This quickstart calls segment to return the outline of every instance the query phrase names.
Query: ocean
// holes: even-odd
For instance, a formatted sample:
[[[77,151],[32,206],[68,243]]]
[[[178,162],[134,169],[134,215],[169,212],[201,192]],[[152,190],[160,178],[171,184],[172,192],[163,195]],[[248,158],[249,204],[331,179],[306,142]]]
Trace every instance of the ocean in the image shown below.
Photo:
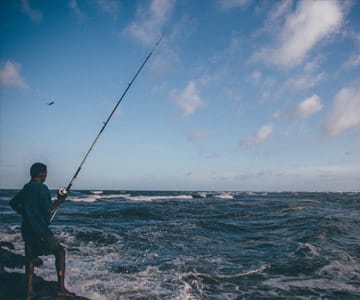
[[[69,290],[92,299],[360,299],[360,193],[302,193],[199,192],[113,191],[72,191],[67,201],[61,207],[51,226],[54,233],[67,249],[66,283]],[[9,207],[8,202],[15,194],[15,190],[0,190],[0,215],[1,221],[0,240],[14,243],[16,253],[23,254],[24,248],[20,232],[21,218]],[[35,269],[36,274],[47,280],[56,280],[53,256],[43,256],[44,266]],[[7,269],[8,272],[24,272],[23,269]]]

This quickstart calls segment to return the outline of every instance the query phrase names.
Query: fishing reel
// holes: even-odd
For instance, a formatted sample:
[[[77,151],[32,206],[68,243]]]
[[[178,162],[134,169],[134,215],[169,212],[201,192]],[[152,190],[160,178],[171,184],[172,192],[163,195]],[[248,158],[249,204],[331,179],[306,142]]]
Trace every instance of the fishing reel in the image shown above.
[[[67,194],[68,194],[68,190],[65,188],[60,188],[57,192],[57,196],[60,198],[66,198]]]

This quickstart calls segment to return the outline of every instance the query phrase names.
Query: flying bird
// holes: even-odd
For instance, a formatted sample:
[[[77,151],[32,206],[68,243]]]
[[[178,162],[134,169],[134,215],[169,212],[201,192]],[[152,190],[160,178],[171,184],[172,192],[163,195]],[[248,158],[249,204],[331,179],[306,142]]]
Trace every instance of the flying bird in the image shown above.
[[[52,101],[46,104],[50,105],[49,106],[54,104],[55,102],[56,101]]]

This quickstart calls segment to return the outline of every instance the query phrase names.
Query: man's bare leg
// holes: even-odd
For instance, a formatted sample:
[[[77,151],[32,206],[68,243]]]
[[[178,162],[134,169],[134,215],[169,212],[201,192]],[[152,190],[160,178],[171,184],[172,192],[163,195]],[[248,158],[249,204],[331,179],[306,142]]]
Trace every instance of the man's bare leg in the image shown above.
[[[26,258],[26,269],[27,287],[27,293],[26,300],[32,300],[35,295],[34,291],[33,290],[33,284],[34,266],[34,261],[31,259]]]
[[[56,260],[55,265],[56,263],[56,267],[58,279],[58,286],[59,290],[57,294],[59,296],[71,297],[75,296],[75,294],[68,291],[65,287],[64,281],[65,279],[65,250],[63,249],[62,251],[55,255]]]

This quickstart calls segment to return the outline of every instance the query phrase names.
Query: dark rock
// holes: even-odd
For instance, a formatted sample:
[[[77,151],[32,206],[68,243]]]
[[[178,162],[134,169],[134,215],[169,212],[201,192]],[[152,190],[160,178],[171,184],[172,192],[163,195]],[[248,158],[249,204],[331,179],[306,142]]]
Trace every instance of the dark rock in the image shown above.
[[[7,249],[3,249],[3,245],[10,249],[14,249],[13,245],[10,243],[1,242],[0,245],[0,273],[4,271],[4,267],[13,268],[21,268],[25,265],[25,260],[24,256],[16,254]]]
[[[8,250],[3,248],[14,249],[13,244],[6,242],[0,242],[0,300],[22,300],[26,298],[26,293],[27,289],[26,284],[26,278],[25,274],[14,272],[6,272],[4,267],[11,268],[20,268],[24,266],[25,261],[25,257],[14,253]],[[33,287],[36,297],[32,300],[61,300],[65,299],[80,300],[88,300],[90,299],[79,296],[69,297],[59,297],[56,295],[57,291],[57,282],[51,281],[47,281],[38,276],[34,275]],[[43,262],[39,259],[41,263]]]

